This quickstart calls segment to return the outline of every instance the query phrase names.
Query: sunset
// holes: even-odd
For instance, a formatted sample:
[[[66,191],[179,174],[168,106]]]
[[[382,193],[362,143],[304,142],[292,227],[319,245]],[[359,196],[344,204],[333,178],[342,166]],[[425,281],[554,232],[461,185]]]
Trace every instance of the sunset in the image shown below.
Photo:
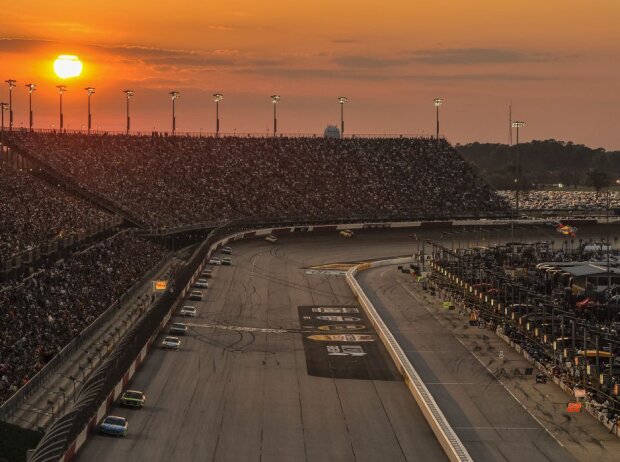
[[[0,18],[0,462],[619,462],[620,442],[620,0],[564,1],[420,0],[208,1],[5,1]]]
[[[177,130],[215,132],[213,92],[227,96],[221,107],[221,132],[265,132],[271,125],[269,94],[281,94],[280,123],[282,133],[321,133],[326,125],[339,122],[338,95],[349,97],[347,125],[351,133],[433,133],[433,98],[439,95],[445,100],[442,131],[453,144],[475,141],[507,142],[508,105],[512,104],[514,116],[529,120],[523,140],[552,138],[620,150],[615,122],[618,118],[617,86],[620,3],[610,0],[567,6],[565,2],[553,0],[544,3],[528,0],[517,5],[487,0],[467,2],[441,2],[393,1],[388,7],[372,1],[296,2],[294,8],[286,2],[257,3],[243,0],[221,7],[207,1],[151,2],[148,6],[117,1],[84,3],[68,0],[61,9],[45,1],[29,2],[27,10],[18,2],[4,7],[0,53],[5,78],[37,82],[37,125],[46,129],[57,123],[54,86],[67,83],[66,127],[78,130],[85,122],[85,98],[82,87],[97,87],[97,100],[93,102],[94,124],[109,130],[125,129],[123,89],[135,89],[133,128],[140,131],[170,130],[167,92],[177,90],[184,94],[177,111]],[[81,77],[61,82],[51,65],[60,54],[78,55],[85,65]],[[15,92],[15,126],[27,125],[26,94]]]

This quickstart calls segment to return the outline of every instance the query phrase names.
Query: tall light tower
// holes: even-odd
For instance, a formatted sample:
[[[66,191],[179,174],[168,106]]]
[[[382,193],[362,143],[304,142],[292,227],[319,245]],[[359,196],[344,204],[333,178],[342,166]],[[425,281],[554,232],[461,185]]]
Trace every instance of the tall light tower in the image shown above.
[[[56,88],[58,89],[60,98],[59,101],[59,126],[60,132],[63,132],[64,126],[63,104],[63,93],[67,91],[67,87],[64,85],[57,85]]]
[[[517,219],[519,216],[519,201],[520,187],[521,165],[519,143],[519,129],[525,126],[525,121],[514,121],[511,123],[512,128],[516,128],[516,163],[515,186],[516,192],[515,196],[516,210]]]
[[[134,96],[135,92],[132,90],[126,89],[128,90],[123,90],[123,94],[124,92],[126,96],[126,133],[129,134],[131,126],[130,121],[130,116],[129,109],[130,105],[129,102],[130,98]]]
[[[87,92],[88,108],[88,122],[87,129],[89,134],[90,134],[92,125],[91,102],[91,97],[95,92],[95,88],[93,87],[86,87],[85,90]]]
[[[33,120],[32,99],[32,95],[35,90],[37,85],[32,83],[31,83],[24,85],[28,88],[29,94],[29,128],[31,132],[33,129]]]
[[[434,98],[433,102],[435,107],[436,107],[436,138],[437,144],[439,141],[439,108],[443,103],[443,99],[441,98]]]
[[[220,128],[219,109],[219,104],[223,99],[223,95],[219,93],[215,93],[214,95],[213,93],[214,100],[216,104],[216,137],[219,137]]]
[[[0,102],[1,123],[1,130],[3,133],[4,129],[4,113],[7,109],[8,111],[9,105],[5,102]]]
[[[9,88],[9,130],[12,131],[14,122],[13,112],[12,105],[12,91],[15,86],[16,82],[17,81],[13,79],[9,79],[5,81],[8,84]]]
[[[341,137],[344,137],[344,104],[349,101],[347,97],[340,96],[342,97],[338,97],[339,103],[340,103],[341,115]]]
[[[172,102],[172,134],[174,137],[176,130],[176,126],[175,107],[175,103],[176,99],[180,97],[180,92],[176,91],[170,91],[169,94],[171,98]]]
[[[276,110],[277,104],[279,101],[281,97],[278,95],[272,95],[271,98],[273,105],[273,125],[274,137],[278,136],[277,135],[277,114]]]

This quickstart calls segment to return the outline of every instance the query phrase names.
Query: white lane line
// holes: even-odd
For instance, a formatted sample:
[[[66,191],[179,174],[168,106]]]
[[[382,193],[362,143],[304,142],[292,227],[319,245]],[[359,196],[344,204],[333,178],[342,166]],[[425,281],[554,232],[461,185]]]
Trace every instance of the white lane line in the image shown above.
[[[275,333],[289,333],[289,331],[284,329],[262,328],[250,327],[236,326],[213,324],[206,324],[186,323],[187,326],[194,327],[214,328],[215,329],[234,331],[247,332]]]
[[[409,353],[414,353],[418,354],[418,353],[422,354],[427,353],[453,353],[456,351],[454,350],[403,350],[404,352]],[[401,330],[401,332],[407,332],[402,330]]]
[[[485,384],[470,382],[424,382],[426,386],[427,385],[485,385]]]
[[[250,281],[254,275],[255,262],[259,255],[257,254],[253,256],[252,260],[252,264],[250,276]]]
[[[469,350],[466,344],[454,333],[454,338],[475,358],[503,387],[521,406],[561,447],[565,447],[559,439],[534,415],[530,411],[515,395],[487,366],[476,354]],[[430,311],[424,302],[420,301],[418,297],[411,291],[399,280],[399,284],[421,305],[441,324],[440,320],[436,316],[435,314]]]
[[[493,426],[483,427],[474,426],[470,427],[452,427],[455,429],[461,429],[465,430],[469,429],[474,430],[523,430],[540,431],[544,429],[539,427],[509,427]]]

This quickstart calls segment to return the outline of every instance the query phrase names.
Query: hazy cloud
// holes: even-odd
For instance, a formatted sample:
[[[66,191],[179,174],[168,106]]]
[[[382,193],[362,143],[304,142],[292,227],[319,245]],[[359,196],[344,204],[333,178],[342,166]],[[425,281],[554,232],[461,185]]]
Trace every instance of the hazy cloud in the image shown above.
[[[410,53],[411,61],[429,64],[446,65],[492,64],[555,61],[559,59],[559,56],[548,53],[522,51],[510,49],[492,48],[465,48],[461,49],[446,49],[424,50],[415,50]]]
[[[330,40],[331,43],[340,44],[357,44],[362,42],[361,40],[353,38],[336,38]]]
[[[331,62],[342,67],[351,68],[377,68],[388,67],[406,64],[412,60],[408,59],[389,59],[378,57],[355,55],[350,56],[340,56],[331,59]]]
[[[403,66],[420,63],[435,65],[461,65],[522,63],[527,62],[534,63],[541,62],[556,61],[564,57],[559,55],[550,53],[522,51],[510,49],[490,48],[465,48],[461,49],[436,49],[416,50],[387,57],[356,55],[337,56],[331,59],[332,63],[344,68],[352,68],[365,69]]]
[[[239,69],[234,68],[229,71],[240,74],[261,75],[299,80],[308,79],[333,79],[359,81],[420,81],[424,82],[441,81],[530,81],[549,80],[554,78],[548,76],[507,73],[473,73],[469,74],[461,73],[429,74],[430,75],[405,73],[381,73],[372,71],[366,72],[339,69],[317,68],[293,68],[271,67],[247,67]]]
[[[0,52],[11,53],[19,53],[30,52],[38,49],[42,47],[42,45],[48,45],[55,42],[50,41],[35,39],[11,38],[0,38]]]

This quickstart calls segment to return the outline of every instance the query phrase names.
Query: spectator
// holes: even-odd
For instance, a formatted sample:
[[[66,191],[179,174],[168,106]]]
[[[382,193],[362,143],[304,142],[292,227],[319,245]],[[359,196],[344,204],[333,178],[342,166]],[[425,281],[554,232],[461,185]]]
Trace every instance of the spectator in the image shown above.
[[[429,139],[394,138],[382,139],[353,138],[340,140],[321,138],[243,138],[239,137],[207,138],[114,135],[110,136],[16,132],[9,134],[10,143],[35,155],[55,169],[71,176],[83,187],[112,201],[154,227],[169,227],[202,222],[222,221],[246,216],[327,218],[331,217],[446,218],[481,212],[505,210],[507,204],[475,175],[470,167],[449,144]]]
[[[56,354],[109,307],[123,294],[149,269],[167,254],[165,247],[125,232],[97,244],[63,262],[41,270],[23,281],[10,283],[0,287],[0,404],[32,377]]]
[[[0,261],[60,236],[87,230],[104,221],[109,215],[85,202],[25,172],[19,171],[0,161]]]
[[[521,210],[539,210],[567,209],[592,210],[594,209],[605,210],[607,206],[607,199],[606,194],[598,194],[594,191],[540,190],[528,191],[520,193],[519,202],[519,206]],[[498,194],[506,200],[512,207],[516,207],[516,196],[515,191],[499,191]],[[610,194],[610,208],[620,208],[620,192],[613,190]]]

